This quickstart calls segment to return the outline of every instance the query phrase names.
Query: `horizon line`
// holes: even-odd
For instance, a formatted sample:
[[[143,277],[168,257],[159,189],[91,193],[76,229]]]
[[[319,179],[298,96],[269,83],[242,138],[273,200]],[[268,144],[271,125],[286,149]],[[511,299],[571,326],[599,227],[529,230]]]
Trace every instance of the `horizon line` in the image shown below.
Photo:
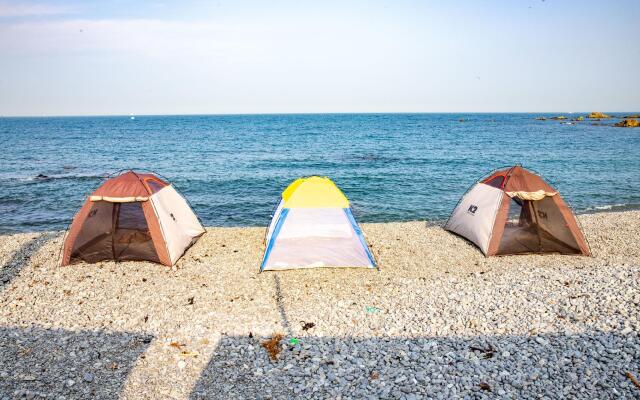
[[[267,116],[290,115],[384,115],[439,114],[545,114],[587,114],[595,111],[443,111],[439,112],[427,111],[396,111],[394,112],[266,112],[262,113],[258,112],[254,113],[203,113],[167,114],[160,113],[156,114],[66,114],[43,114],[39,115],[31,114],[26,114],[6,115],[0,114],[0,118],[71,118],[94,117],[175,117],[198,116]],[[636,111],[621,110],[623,111],[596,111],[599,112],[616,114],[625,113],[636,113]]]

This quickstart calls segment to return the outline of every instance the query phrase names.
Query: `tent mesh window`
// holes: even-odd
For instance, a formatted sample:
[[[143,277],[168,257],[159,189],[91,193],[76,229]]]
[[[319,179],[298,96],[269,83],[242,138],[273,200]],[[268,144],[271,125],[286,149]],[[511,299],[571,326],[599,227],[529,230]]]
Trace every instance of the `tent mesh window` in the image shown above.
[[[92,262],[107,260],[123,261],[128,260],[146,260],[160,262],[154,247],[144,213],[140,202],[124,203],[113,203],[101,201],[93,203],[92,208],[78,235],[73,247],[71,259]]]
[[[145,216],[140,202],[134,202],[130,203],[123,203],[116,205],[119,209],[114,234],[114,260],[148,260],[160,262],[154,247]]]
[[[570,254],[579,254],[580,250],[571,232],[564,222],[563,218],[554,202],[549,196],[539,201],[531,201],[512,198],[510,202],[509,213],[497,254],[553,253]]]

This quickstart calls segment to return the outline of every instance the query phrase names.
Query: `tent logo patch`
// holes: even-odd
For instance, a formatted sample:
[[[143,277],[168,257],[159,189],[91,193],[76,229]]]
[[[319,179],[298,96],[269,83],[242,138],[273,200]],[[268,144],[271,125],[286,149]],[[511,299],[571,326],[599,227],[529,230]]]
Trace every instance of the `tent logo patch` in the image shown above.
[[[467,211],[469,213],[474,216],[478,208],[478,206],[474,205],[470,205]]]

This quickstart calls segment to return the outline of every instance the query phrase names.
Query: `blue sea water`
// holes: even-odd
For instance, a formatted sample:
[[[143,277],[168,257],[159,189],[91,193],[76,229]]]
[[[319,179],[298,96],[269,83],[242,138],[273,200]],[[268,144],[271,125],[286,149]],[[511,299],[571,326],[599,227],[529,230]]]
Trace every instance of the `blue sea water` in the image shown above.
[[[362,222],[445,219],[461,196],[472,183],[496,168],[520,163],[538,172],[557,188],[577,212],[613,208],[640,208],[640,129],[593,126],[588,120],[567,126],[557,121],[536,121],[533,114],[311,114],[303,115],[152,116],[20,118],[0,118],[0,233],[65,229],[87,195],[110,173],[129,168],[152,170],[169,179],[187,198],[207,226],[266,226],[284,188],[298,176],[323,175],[331,177],[351,200],[355,215]]]

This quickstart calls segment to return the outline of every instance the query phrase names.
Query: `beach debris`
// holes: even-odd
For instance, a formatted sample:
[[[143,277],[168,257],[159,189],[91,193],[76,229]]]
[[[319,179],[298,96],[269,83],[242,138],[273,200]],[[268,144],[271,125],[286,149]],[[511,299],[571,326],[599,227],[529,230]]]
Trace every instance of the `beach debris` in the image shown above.
[[[380,375],[378,371],[372,371],[369,377],[370,380],[375,380],[379,379]]]
[[[491,392],[491,386],[486,382],[481,382],[479,385],[480,389]]]
[[[301,321],[303,325],[302,326],[302,330],[306,331],[314,327],[315,327],[315,323],[311,322],[309,322]]]
[[[475,346],[469,346],[470,350],[475,351],[482,353],[483,353],[482,356],[485,360],[486,359],[492,358],[496,350],[493,346],[489,345],[487,346],[489,347],[483,348]]]
[[[275,333],[270,339],[266,340],[261,343],[267,352],[271,360],[276,360],[281,350],[280,342],[283,338],[283,334],[279,333]]]
[[[592,119],[605,119],[610,118],[612,117],[608,115],[601,112],[591,112],[587,117],[587,118]]]
[[[367,313],[379,313],[380,311],[380,309],[376,307],[372,306],[366,306],[365,309]]]
[[[298,344],[300,340],[297,338],[292,338],[289,340],[289,344],[293,345],[297,345]]]
[[[189,299],[188,297],[187,304],[188,305],[193,305],[194,303],[194,297],[190,297]]]
[[[634,119],[625,119],[613,125],[616,127],[640,127],[640,123],[638,120]]]
[[[640,384],[633,375],[630,371],[627,371],[625,375],[633,384],[635,386],[639,389],[640,389]]]
[[[168,345],[171,347],[176,348],[180,350],[182,350],[185,345],[177,342],[172,342]]]
[[[195,351],[190,351],[185,350],[181,351],[180,355],[184,357],[198,357],[199,353]]]

